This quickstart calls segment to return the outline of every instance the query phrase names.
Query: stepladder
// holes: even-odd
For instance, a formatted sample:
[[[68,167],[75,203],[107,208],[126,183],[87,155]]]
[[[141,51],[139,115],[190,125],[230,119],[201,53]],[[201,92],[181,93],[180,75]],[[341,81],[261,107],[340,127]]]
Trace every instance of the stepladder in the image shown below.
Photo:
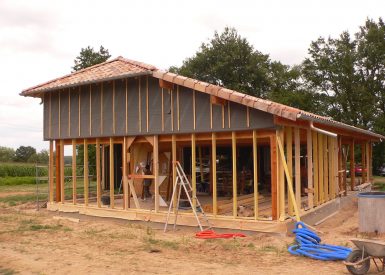
[[[172,164],[176,166],[176,179],[173,185],[173,190],[165,223],[164,232],[166,232],[172,211],[174,215],[174,220],[173,227],[175,231],[180,207],[182,191],[187,198],[189,204],[196,219],[198,225],[201,231],[206,230],[211,228],[210,223],[196,195],[193,191],[191,184],[186,175],[179,161],[177,161]]]

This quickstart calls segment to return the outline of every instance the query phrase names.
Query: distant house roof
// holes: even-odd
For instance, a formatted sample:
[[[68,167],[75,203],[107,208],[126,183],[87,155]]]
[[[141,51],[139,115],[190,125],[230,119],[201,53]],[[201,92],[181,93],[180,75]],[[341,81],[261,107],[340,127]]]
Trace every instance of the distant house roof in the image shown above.
[[[244,105],[294,121],[299,119],[302,120],[315,122],[344,129],[350,131],[357,132],[374,137],[378,139],[384,139],[384,136],[369,131],[336,121],[328,117],[321,116],[282,104],[248,95],[222,87],[179,75],[170,72],[159,70],[154,66],[124,58],[120,56],[114,59],[77,71],[70,74],[47,82],[24,90],[19,94],[24,96],[41,97],[43,93],[54,90],[75,86],[93,83],[142,75],[151,75],[156,78],[212,95],[234,102]]]
[[[143,63],[127,59],[120,56],[116,58],[93,66],[92,66],[52,80],[30,88],[26,89],[21,92],[21,95],[26,96],[33,96],[40,97],[41,93],[56,89],[66,88],[79,85],[116,79],[138,75],[142,75],[151,74],[152,71],[156,70],[156,67]]]

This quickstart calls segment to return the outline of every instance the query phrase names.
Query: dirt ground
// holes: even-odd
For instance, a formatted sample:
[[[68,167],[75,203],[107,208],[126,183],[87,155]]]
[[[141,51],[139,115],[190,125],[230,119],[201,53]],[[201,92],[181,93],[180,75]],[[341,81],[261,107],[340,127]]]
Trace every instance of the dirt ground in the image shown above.
[[[61,214],[45,210],[35,211],[33,203],[11,207],[1,204],[0,211],[0,274],[166,274],[329,274],[349,274],[342,262],[325,262],[290,255],[287,251],[287,246],[293,242],[293,238],[289,237],[259,233],[248,233],[246,238],[215,240],[202,240],[194,238],[195,228],[181,228],[176,231],[163,232],[161,224],[135,222],[79,216],[80,222],[52,218]],[[317,227],[325,234],[320,234],[322,242],[337,245],[353,246],[348,240],[353,237],[363,237],[358,234],[357,200],[353,202],[337,214]]]

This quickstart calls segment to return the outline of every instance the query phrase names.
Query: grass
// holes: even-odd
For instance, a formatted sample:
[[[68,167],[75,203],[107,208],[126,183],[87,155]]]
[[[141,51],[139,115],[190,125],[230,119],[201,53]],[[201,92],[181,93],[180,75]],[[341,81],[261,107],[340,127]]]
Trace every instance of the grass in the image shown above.
[[[0,177],[0,186],[9,185],[7,186],[19,185],[32,184],[36,184],[36,182],[35,177],[27,176],[23,177]]]
[[[37,200],[37,196],[34,194],[26,194],[22,195],[13,195],[2,197],[0,197],[0,202],[3,203],[7,204],[10,206],[14,206],[26,203],[35,201]],[[40,194],[39,197],[39,201],[47,200],[47,198],[48,198],[46,194]]]
[[[15,271],[14,270],[7,268],[0,267],[0,274],[5,275],[11,275],[19,273]]]
[[[377,176],[374,177],[373,189],[375,189],[377,191],[385,191],[385,177]]]

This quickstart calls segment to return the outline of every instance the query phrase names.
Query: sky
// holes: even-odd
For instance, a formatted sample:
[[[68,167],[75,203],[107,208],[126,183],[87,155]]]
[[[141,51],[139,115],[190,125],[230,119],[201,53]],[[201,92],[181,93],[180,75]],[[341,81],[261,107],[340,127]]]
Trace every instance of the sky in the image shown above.
[[[300,64],[306,57],[310,43],[320,37],[336,37],[344,31],[354,34],[367,18],[377,19],[384,16],[385,0],[357,0],[325,0],[319,1],[303,0],[279,1],[213,0],[173,1],[169,0],[155,1],[149,0],[143,1],[55,0],[0,0],[0,146],[16,148],[22,145],[35,147],[38,151],[48,148],[48,142],[44,142],[42,133],[43,111],[40,99],[27,98],[19,95],[22,90],[71,72],[71,68],[81,49],[90,46],[96,49],[101,45],[108,49],[113,58],[119,56],[151,64],[161,69],[166,69],[173,65],[180,66],[185,58],[190,57],[198,50],[202,42],[207,42],[212,38],[215,31],[221,32],[227,26],[236,28],[239,34],[250,42],[256,50],[269,55],[272,60],[277,60],[289,65]]]

